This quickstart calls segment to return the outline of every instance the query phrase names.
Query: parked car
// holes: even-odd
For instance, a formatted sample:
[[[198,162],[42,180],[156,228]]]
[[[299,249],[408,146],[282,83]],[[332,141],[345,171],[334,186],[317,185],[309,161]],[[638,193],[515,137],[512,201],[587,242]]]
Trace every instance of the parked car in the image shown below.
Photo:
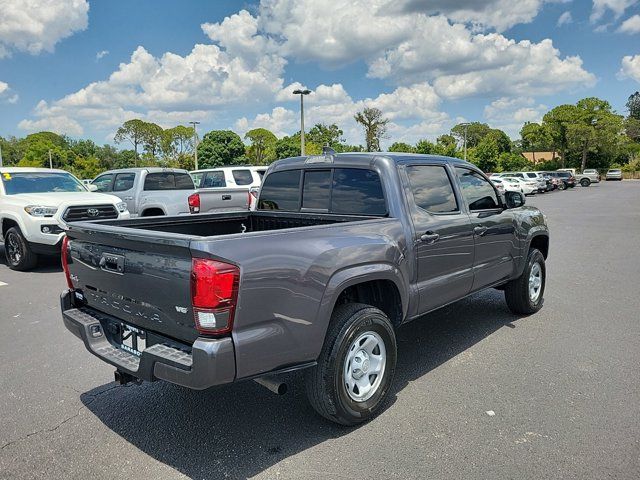
[[[571,172],[561,171],[557,171],[557,173],[558,177],[562,180],[565,186],[565,188],[574,188],[576,184],[576,179],[572,173]]]
[[[539,184],[537,180],[526,180],[522,178],[516,177],[504,176],[502,178],[508,181],[519,185],[521,190],[520,191],[526,195],[532,195],[538,192],[538,188]]]
[[[549,176],[551,179],[553,185],[553,189],[564,190],[568,187],[567,186],[562,178],[559,173],[554,171],[549,171],[551,172],[545,172],[545,174]]]
[[[259,187],[264,173],[268,167],[242,166],[224,167],[209,169],[203,169],[190,172],[197,188],[227,188],[242,187],[246,189],[253,187]]]
[[[506,192],[504,201],[483,173],[468,162],[439,156],[377,153],[340,154],[282,159],[270,167],[259,192],[258,210],[175,218],[144,218],[75,224],[68,230],[62,258],[68,288],[60,298],[64,324],[95,355],[115,367],[118,382],[163,380],[197,390],[252,378],[280,392],[279,373],[303,369],[308,400],[320,415],[345,426],[361,423],[379,413],[391,388],[397,357],[396,330],[400,325],[484,288],[503,288],[507,305],[515,314],[531,314],[542,308],[549,237],[544,215],[534,207],[525,207],[522,193]]]
[[[37,264],[39,255],[59,255],[64,231],[69,223],[81,220],[107,219],[121,219],[130,217],[126,205],[118,197],[91,192],[81,181],[66,171],[51,169],[13,167],[13,168],[0,167],[0,238],[3,242],[7,264],[11,269],[23,271],[34,268]]]
[[[609,169],[607,172],[605,177],[606,181],[615,180],[620,181],[623,179],[622,172],[620,169]]]
[[[543,193],[548,191],[548,185],[547,181],[542,173],[538,172],[533,172],[522,172],[526,180],[533,180],[537,181],[538,185],[538,193]]]
[[[190,213],[189,196],[195,193],[195,187],[192,179],[187,170],[155,167],[133,168],[108,171],[98,176],[93,182],[99,192],[108,193],[118,196],[127,204],[128,209],[132,216],[170,216]]]
[[[575,179],[575,183],[579,183],[583,187],[587,187],[591,185],[591,183],[596,183],[600,182],[600,176],[596,169],[587,169],[582,173],[576,172],[576,169],[558,169],[559,172],[569,172]]]
[[[501,177],[493,176],[489,178],[493,184],[497,186],[498,184],[502,186],[503,193],[508,192],[517,192],[524,193],[521,183],[508,177]]]

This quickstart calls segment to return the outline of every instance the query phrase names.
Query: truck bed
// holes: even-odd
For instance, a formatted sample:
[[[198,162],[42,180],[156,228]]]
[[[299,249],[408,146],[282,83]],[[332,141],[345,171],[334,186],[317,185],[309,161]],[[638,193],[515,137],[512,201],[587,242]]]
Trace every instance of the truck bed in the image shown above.
[[[206,237],[292,228],[367,220],[377,217],[301,213],[252,211],[242,212],[219,213],[174,217],[139,218],[122,221],[115,220],[111,221],[95,222],[105,225],[160,232]]]

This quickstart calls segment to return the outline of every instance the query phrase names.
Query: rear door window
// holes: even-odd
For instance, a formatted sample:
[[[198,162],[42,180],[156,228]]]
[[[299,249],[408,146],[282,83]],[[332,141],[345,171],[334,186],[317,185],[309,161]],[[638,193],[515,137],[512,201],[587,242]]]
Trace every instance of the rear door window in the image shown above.
[[[382,185],[378,174],[372,170],[349,168],[335,168],[333,176],[330,212],[340,214],[365,215],[386,215],[387,211]]]
[[[186,173],[172,172],[158,172],[148,174],[145,179],[144,190],[147,191],[170,190],[190,190],[194,189],[194,184],[190,175]]]
[[[126,191],[132,189],[134,185],[135,173],[122,173],[116,175],[115,180],[113,186],[113,191],[115,192]]]
[[[273,173],[267,176],[261,188],[258,209],[265,210],[299,211],[300,207],[300,178],[301,170],[290,170]]]
[[[419,207],[431,213],[450,213],[459,211],[451,182],[445,168],[441,166],[430,165],[416,165],[407,167],[407,172],[415,203]]]
[[[233,169],[232,172],[233,177],[237,185],[245,186],[243,185],[249,185],[253,183],[253,178],[250,170],[246,169]]]

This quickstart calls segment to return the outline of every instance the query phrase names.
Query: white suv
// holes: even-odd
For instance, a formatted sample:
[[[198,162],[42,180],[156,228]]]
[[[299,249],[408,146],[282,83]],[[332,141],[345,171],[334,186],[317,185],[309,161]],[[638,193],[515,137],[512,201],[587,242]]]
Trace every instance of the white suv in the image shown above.
[[[115,196],[91,192],[75,177],[66,171],[50,169],[13,167],[15,168],[0,168],[0,239],[4,241],[5,254],[8,266],[14,270],[27,270],[36,266],[39,254],[48,255],[59,254],[66,224],[75,221],[87,220],[128,218],[129,214],[125,203]]]

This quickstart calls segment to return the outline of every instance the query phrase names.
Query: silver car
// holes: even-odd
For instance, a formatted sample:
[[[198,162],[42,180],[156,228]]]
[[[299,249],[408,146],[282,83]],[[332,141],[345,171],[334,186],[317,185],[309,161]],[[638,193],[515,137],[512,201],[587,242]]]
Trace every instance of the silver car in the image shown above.
[[[622,172],[620,169],[609,169],[606,174],[606,178],[605,176],[606,181],[615,180],[620,181],[623,179]]]

